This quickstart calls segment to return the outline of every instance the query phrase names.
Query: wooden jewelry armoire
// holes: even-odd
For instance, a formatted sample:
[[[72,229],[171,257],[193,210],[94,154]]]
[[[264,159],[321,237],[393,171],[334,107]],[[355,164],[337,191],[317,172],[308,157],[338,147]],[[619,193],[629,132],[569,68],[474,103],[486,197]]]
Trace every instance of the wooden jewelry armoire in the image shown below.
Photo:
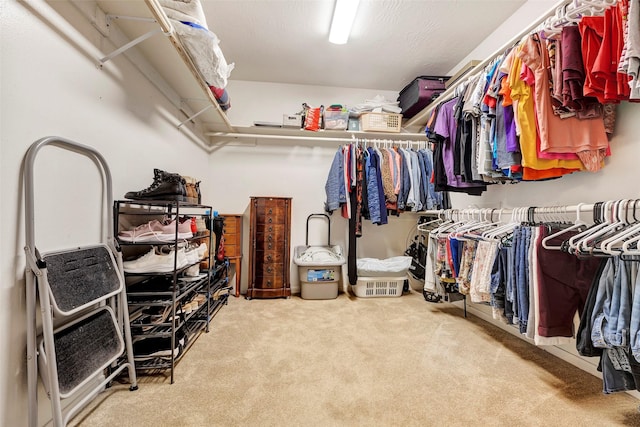
[[[291,297],[290,276],[290,260],[291,198],[281,197],[251,197],[250,210],[249,279],[246,299]]]

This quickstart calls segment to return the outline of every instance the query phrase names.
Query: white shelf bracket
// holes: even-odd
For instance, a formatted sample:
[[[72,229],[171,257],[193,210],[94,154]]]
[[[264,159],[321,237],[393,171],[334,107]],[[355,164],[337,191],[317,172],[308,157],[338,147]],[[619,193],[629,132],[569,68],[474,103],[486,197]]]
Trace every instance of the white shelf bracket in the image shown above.
[[[101,67],[107,62],[116,56],[122,53],[138,44],[154,35],[162,32],[163,31],[159,28],[142,35],[135,39],[112,52],[104,57],[99,59],[99,67]]]
[[[213,104],[209,104],[204,108],[186,119],[177,125],[177,127],[178,129],[188,122],[191,121],[201,114],[213,107]]]
[[[165,32],[161,27],[148,32],[127,43],[104,57],[99,59],[99,67],[101,68],[104,64],[118,55],[133,47],[156,34],[163,33],[166,37],[172,33],[170,32]],[[124,20],[129,20],[141,22],[156,23],[157,21],[152,18],[106,14],[106,24],[107,28],[110,26],[112,21],[121,19]]]

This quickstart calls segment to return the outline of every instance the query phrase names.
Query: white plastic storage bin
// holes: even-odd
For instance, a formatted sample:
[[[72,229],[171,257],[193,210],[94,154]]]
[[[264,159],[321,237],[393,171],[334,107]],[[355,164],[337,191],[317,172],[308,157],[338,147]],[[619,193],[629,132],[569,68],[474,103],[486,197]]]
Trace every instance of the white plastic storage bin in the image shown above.
[[[295,247],[293,262],[298,266],[299,278],[301,290],[301,298],[306,299],[337,299],[339,287],[342,283],[342,279],[344,274],[343,268],[346,263],[341,247],[337,245],[332,246],[330,243],[330,221],[328,215],[324,214],[310,214],[307,219],[306,245]],[[314,217],[319,217],[324,218],[327,222],[328,227],[327,246],[309,246],[308,232],[309,226],[309,220]]]
[[[407,275],[402,277],[358,277],[356,284],[351,287],[356,296],[365,298],[372,297],[397,297],[402,296],[403,292],[404,282],[408,279]]]
[[[294,250],[294,263],[298,266],[298,270],[301,289],[301,297],[304,299],[333,299],[337,297],[339,288],[342,282],[343,272],[343,267],[346,261],[339,246],[327,247],[329,246],[297,246]]]
[[[306,299],[333,299],[337,298],[342,275],[342,265],[336,266],[312,266],[314,267],[299,266],[299,274],[301,286],[301,298]]]

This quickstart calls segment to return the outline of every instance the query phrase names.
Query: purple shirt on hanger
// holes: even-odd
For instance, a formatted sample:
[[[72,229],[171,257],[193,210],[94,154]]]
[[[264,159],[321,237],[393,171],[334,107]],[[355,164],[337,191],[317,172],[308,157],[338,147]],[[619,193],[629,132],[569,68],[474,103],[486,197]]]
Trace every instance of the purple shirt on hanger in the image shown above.
[[[441,105],[434,128],[434,132],[444,138],[442,154],[442,159],[447,179],[447,184],[452,187],[464,188],[477,187],[478,185],[463,182],[461,177],[454,174],[454,142],[456,138],[457,124],[454,115],[454,109],[458,98],[454,98]]]

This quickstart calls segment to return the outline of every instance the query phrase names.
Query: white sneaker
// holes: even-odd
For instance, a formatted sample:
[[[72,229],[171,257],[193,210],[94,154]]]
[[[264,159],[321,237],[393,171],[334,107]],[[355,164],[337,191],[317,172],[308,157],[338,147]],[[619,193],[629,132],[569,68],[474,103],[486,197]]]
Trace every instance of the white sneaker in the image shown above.
[[[198,262],[204,258],[207,252],[207,247],[206,243],[202,243],[196,248],[192,248],[188,250],[185,249],[185,254],[190,265]]]
[[[204,242],[200,244],[196,250],[198,254],[199,260],[200,260],[204,259],[208,251],[208,247],[206,243],[204,243]]]
[[[173,250],[166,254],[158,254],[153,247],[148,253],[134,260],[123,262],[123,268],[126,273],[165,273],[172,272],[174,268],[174,252]],[[177,254],[176,267],[179,269],[185,267],[188,263],[184,254],[184,249],[180,249]]]
[[[195,264],[185,270],[184,275],[190,277],[198,277],[200,273],[200,266],[199,264]]]

